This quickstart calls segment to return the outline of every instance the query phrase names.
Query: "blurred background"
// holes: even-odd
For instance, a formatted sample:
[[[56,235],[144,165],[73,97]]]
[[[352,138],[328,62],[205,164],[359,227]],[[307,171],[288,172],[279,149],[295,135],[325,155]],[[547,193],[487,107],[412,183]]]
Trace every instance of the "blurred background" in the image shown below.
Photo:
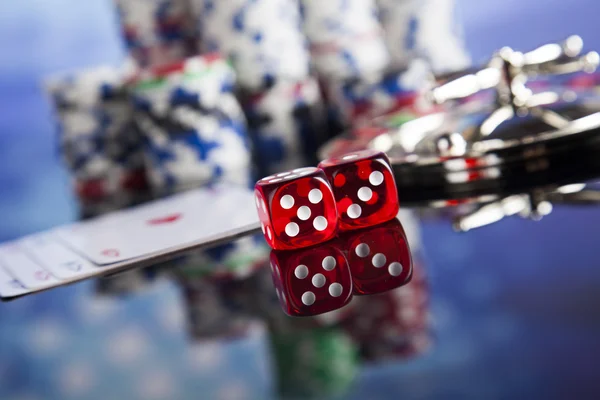
[[[118,64],[126,54],[119,32],[118,19],[113,2],[105,0],[89,0],[84,3],[72,0],[23,0],[18,2],[1,2],[0,7],[0,109],[0,177],[1,197],[4,219],[0,231],[0,240],[30,232],[27,226],[47,227],[72,219],[71,195],[57,153],[50,108],[41,88],[42,79],[50,73],[107,63]],[[462,26],[468,52],[474,62],[486,60],[492,52],[504,46],[527,50],[551,41],[560,40],[575,33],[583,37],[588,49],[597,49],[600,45],[593,14],[598,7],[593,0],[559,1],[510,0],[501,2],[458,0],[456,12]],[[48,213],[37,205],[38,197],[43,197],[56,212]]]
[[[385,363],[372,363],[360,368],[346,360],[357,373],[350,392],[333,390],[322,398],[383,399],[522,399],[597,398],[600,318],[598,310],[600,279],[597,245],[600,216],[594,209],[556,208],[552,216],[537,223],[513,218],[460,236],[452,231],[447,220],[432,219],[412,228],[417,263],[426,267],[431,296],[429,308],[434,333],[420,357]],[[207,339],[191,341],[186,326],[191,299],[174,279],[157,279],[150,273],[125,277],[107,289],[97,281],[83,283],[0,305],[0,399],[265,399],[278,398],[277,365],[269,349],[268,329],[261,323],[249,323],[240,340]],[[119,65],[126,53],[112,0],[21,0],[0,2],[0,242],[79,219],[79,213],[68,175],[59,158],[52,108],[40,85],[46,75],[60,71],[103,64]],[[457,0],[456,9],[468,54],[475,64],[488,59],[492,52],[506,45],[524,51],[575,34],[582,36],[587,49],[600,50],[596,16],[600,3],[590,0],[559,1],[555,0]],[[343,344],[335,331],[318,335],[321,347],[330,340]],[[313,368],[310,374],[340,381],[326,367]],[[293,363],[298,354],[283,359]],[[314,382],[305,377],[293,382]]]

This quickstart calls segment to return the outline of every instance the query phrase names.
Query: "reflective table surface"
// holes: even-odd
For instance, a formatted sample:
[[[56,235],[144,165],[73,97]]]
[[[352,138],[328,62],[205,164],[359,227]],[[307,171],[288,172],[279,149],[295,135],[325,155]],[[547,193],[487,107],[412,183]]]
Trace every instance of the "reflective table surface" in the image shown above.
[[[600,212],[594,208],[558,207],[539,223],[513,217],[467,233],[454,233],[447,217],[430,215],[420,220],[408,211],[400,216],[412,246],[414,271],[410,283],[381,295],[356,297],[339,312],[318,317],[286,317],[278,303],[267,263],[232,279],[209,280],[180,264],[133,271],[110,278],[89,281],[0,304],[0,399],[272,399],[283,398],[412,399],[595,398],[600,390],[596,356],[599,352],[600,316],[596,306],[599,300],[598,240]],[[0,238],[6,240],[75,219],[78,211],[73,201],[69,201],[67,179],[48,155],[37,160],[48,165],[46,176],[13,181],[0,179],[2,190],[0,209],[4,215]],[[29,164],[0,145],[1,172],[18,168],[25,177]],[[22,150],[27,151],[26,141],[17,137],[3,136]]]

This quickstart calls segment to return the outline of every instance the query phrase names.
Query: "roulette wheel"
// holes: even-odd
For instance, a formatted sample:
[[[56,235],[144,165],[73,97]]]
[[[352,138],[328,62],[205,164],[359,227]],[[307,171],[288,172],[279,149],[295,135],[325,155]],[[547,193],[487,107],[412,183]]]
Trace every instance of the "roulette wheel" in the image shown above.
[[[552,202],[590,203],[595,201],[596,194],[582,182],[594,180],[600,172],[598,153],[600,142],[600,100],[591,88],[572,89],[565,81],[564,77],[594,72],[600,59],[596,52],[582,54],[583,42],[577,35],[560,43],[548,44],[525,54],[505,47],[501,49],[484,66],[434,78],[428,89],[421,94],[435,111],[407,121],[400,113],[377,117],[371,126],[361,128],[335,139],[322,148],[321,157],[328,157],[345,152],[366,147],[386,152],[391,160],[402,205],[459,211],[454,226],[459,230],[468,230],[517,213],[536,218],[548,213]]]

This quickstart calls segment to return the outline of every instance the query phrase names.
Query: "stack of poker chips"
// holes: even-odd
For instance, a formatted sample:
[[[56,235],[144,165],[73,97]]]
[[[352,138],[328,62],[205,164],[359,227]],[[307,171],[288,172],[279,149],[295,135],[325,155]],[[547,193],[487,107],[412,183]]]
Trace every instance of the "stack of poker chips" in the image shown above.
[[[417,14],[421,0],[377,0],[377,4],[379,8],[380,22],[384,30],[384,37],[390,56],[391,64],[400,67],[406,66],[417,55],[416,44],[416,33],[418,25]]]
[[[73,178],[76,194],[82,203],[91,203],[111,198],[120,198],[127,202],[146,188],[145,172],[143,166],[142,136],[133,123],[132,113],[125,87],[126,82],[136,69],[132,64],[128,62],[119,68],[106,66],[66,73],[49,78],[46,82],[46,89],[56,110],[60,151],[63,159]]]
[[[264,251],[264,242],[248,237],[206,252],[204,256],[198,254],[167,263],[168,269],[174,273],[180,284],[186,307],[188,331],[191,337],[196,340],[208,340],[220,338],[231,339],[241,338],[257,328],[257,323],[262,326],[256,315],[248,311],[248,293],[245,287],[249,277],[259,269],[264,267],[268,256],[268,250]],[[254,297],[262,295],[254,293]],[[216,256],[215,252],[221,253]]]
[[[193,55],[197,53],[197,45],[195,25],[195,20],[188,0],[115,0],[118,12],[125,44],[131,56],[143,67],[160,65],[174,62]]]
[[[387,71],[375,82],[359,79],[330,82],[328,86],[328,97],[330,102],[336,105],[337,117],[356,128],[370,125],[375,118],[384,115],[389,115],[401,111],[406,115],[410,115],[411,119],[429,112],[433,110],[433,106],[427,99],[425,95],[427,88],[432,80],[430,68],[423,60],[415,60],[405,69],[392,69]]]
[[[302,0],[304,23],[304,30],[310,43],[311,54],[314,67],[319,75],[328,80],[363,79],[376,79],[385,69],[389,62],[389,55],[385,46],[382,29],[378,21],[376,6],[372,0],[332,0],[328,1],[314,0]]]
[[[325,118],[319,85],[315,79],[308,78],[297,82],[281,80],[268,90],[245,96],[243,102],[249,125],[249,131],[252,137],[256,165],[261,176],[293,169],[310,164],[316,164],[314,157],[320,140],[321,132],[325,129],[323,122]]]
[[[413,268],[412,280],[406,285],[391,291],[371,296],[363,296],[357,299],[353,315],[343,322],[344,330],[354,341],[357,345],[362,359],[374,363],[392,359],[406,359],[420,356],[429,350],[433,342],[429,312],[429,287],[423,266],[418,258]]]
[[[313,158],[323,128],[322,123],[324,116],[320,92],[316,80],[309,75],[309,55],[302,29],[298,3],[294,0],[261,0],[255,1],[237,0],[231,1],[193,0],[199,16],[201,47],[204,51],[218,51],[229,59],[236,72],[244,110],[247,116],[254,147],[254,158],[259,174],[266,175],[304,166],[316,162]]]
[[[376,86],[388,67],[389,63],[389,55],[385,45],[383,31],[377,16],[377,9],[373,0],[334,0],[325,2],[317,0],[301,0],[304,30],[309,41],[312,64],[316,73],[320,80],[328,104],[331,129],[346,129],[353,121],[351,116],[354,105],[352,91],[356,85]]]
[[[336,328],[305,329],[299,326],[292,331],[284,333],[273,333],[271,337],[271,345],[278,377],[278,391],[283,398],[340,398],[345,396],[351,388],[357,377],[360,365],[358,357],[357,346],[343,330]]]
[[[321,79],[335,124],[345,129],[376,117],[408,108],[417,115],[427,112],[426,101],[417,89],[425,89],[430,82],[431,71],[446,71],[464,68],[469,63],[453,12],[455,0],[376,0],[340,0],[325,2],[314,0],[301,0],[304,7],[304,24],[306,33],[311,43],[311,55],[315,69]]]
[[[454,11],[456,0],[377,0],[380,11],[380,20],[385,32],[385,41],[391,57],[391,63],[394,68],[406,68],[414,58],[425,58],[435,72],[448,72],[463,69],[469,66],[470,60],[466,52],[457,17]]]
[[[328,2],[313,0],[226,0],[116,0],[120,11],[123,33],[131,54],[146,72],[136,79],[133,90],[137,124],[132,125],[122,78],[106,78],[106,69],[99,68],[53,84],[51,89],[59,109],[63,128],[63,152],[83,196],[92,197],[120,191],[121,186],[140,185],[142,174],[130,175],[129,170],[140,171],[141,137],[145,139],[145,162],[153,188],[162,191],[180,190],[222,179],[245,184],[251,176],[247,135],[252,143],[254,163],[262,176],[315,163],[315,150],[325,137],[323,102],[317,78],[325,88],[326,98],[346,127],[395,110],[415,106],[422,98],[415,95],[414,88],[422,86],[426,72],[422,62],[418,68],[406,62],[415,56],[425,56],[438,67],[452,67],[465,58],[453,26],[452,0],[427,0],[418,4],[413,0],[377,0],[378,12],[374,0],[336,0]],[[238,77],[234,79],[232,69],[222,60],[210,56],[188,57],[199,49],[219,51],[231,64]],[[117,145],[109,131],[119,124],[127,125],[128,135],[116,135],[122,143]],[[103,110],[97,113],[80,94],[87,90]],[[448,33],[436,41],[431,32],[436,23]],[[75,131],[87,139],[74,140]],[[311,59],[316,78],[309,74]],[[237,103],[236,94],[241,101],[243,113]],[[244,131],[245,118],[249,126],[249,132]]]
[[[143,70],[131,83],[131,96],[136,124],[143,134],[145,163],[149,183],[155,195],[162,195],[219,182],[225,182],[247,186],[251,185],[251,157],[245,117],[234,93],[236,77],[232,67],[219,55],[206,55],[187,58],[183,61]],[[180,261],[180,271],[196,282],[207,280],[237,278],[261,265],[268,253],[266,245],[252,236],[205,251],[197,251]],[[210,330],[212,316],[202,314],[200,309],[190,306],[196,336],[203,336],[203,331]],[[188,293],[191,303],[207,298],[204,284],[196,283],[198,288],[190,288]],[[207,327],[202,324],[209,320]]]
[[[255,1],[239,0],[192,0],[199,14],[201,49],[205,52],[218,52],[230,59],[237,74],[239,86],[254,93],[267,89],[277,80],[285,80],[295,82],[302,81],[308,77],[309,69],[309,58],[301,28],[301,23],[298,5],[295,0],[259,0]]]
[[[173,192],[221,181],[245,185],[251,184],[251,159],[244,115],[233,93],[235,75],[228,63],[218,56],[207,55],[194,57],[173,64],[146,70],[134,80],[132,92],[136,123],[145,138],[145,156],[147,173],[150,185],[158,193]]]

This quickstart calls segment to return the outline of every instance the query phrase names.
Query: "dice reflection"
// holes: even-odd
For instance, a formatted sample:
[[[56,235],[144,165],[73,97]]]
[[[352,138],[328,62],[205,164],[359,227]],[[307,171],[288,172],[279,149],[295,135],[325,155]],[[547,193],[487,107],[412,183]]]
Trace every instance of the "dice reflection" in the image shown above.
[[[271,251],[272,277],[276,293],[286,314],[293,316],[314,316],[338,309],[349,303],[353,295],[369,295],[381,293],[397,288],[409,282],[412,275],[412,257],[406,236],[400,222],[396,219],[368,228],[344,233],[334,240],[308,248],[289,251]]]
[[[395,219],[386,223],[362,230],[342,235],[341,239],[350,267],[353,280],[355,295],[367,295],[385,292],[403,285],[410,280],[412,272],[412,256],[405,233],[399,220]]]
[[[255,285],[247,292],[253,295],[254,303],[272,304],[261,309],[260,314],[266,321],[269,328],[272,354],[276,369],[279,394],[288,398],[342,398],[351,391],[363,364],[377,364],[396,361],[408,361],[422,355],[430,349],[432,342],[429,319],[429,299],[428,286],[423,266],[416,257],[410,281],[395,289],[377,295],[356,297],[346,306],[340,309],[308,318],[291,318],[280,311],[277,297],[269,294],[269,271],[258,271],[252,280]]]
[[[283,310],[290,316],[312,316],[338,309],[344,306],[351,300],[353,288],[352,283],[352,278],[347,260],[337,241],[332,241],[316,247],[292,251],[271,251],[271,265],[273,282]]]
[[[258,338],[265,341],[262,357],[270,359],[275,388],[281,397],[299,399],[320,398],[344,398],[353,388],[365,365],[394,361],[407,362],[428,350],[432,344],[428,314],[428,286],[418,252],[416,252],[410,278],[398,288],[374,295],[353,297],[349,292],[347,305],[311,317],[299,318],[286,315],[281,309],[281,287],[277,292],[273,287],[273,270],[268,259],[261,264],[259,259],[242,262],[243,273],[236,269],[225,274],[223,269],[206,268],[198,257],[168,268],[164,273],[174,275],[181,292],[188,338],[193,346],[219,346],[230,348],[250,338]],[[298,257],[314,256],[307,258],[293,258],[293,254],[285,253],[295,262],[302,260],[307,267],[317,264],[301,281],[310,288],[313,284],[312,277],[324,270],[322,261],[326,256],[347,258],[342,241],[335,241],[319,247],[304,249]],[[293,268],[287,280],[297,279]],[[320,288],[327,291],[327,283]],[[341,266],[338,262],[332,271]]]

